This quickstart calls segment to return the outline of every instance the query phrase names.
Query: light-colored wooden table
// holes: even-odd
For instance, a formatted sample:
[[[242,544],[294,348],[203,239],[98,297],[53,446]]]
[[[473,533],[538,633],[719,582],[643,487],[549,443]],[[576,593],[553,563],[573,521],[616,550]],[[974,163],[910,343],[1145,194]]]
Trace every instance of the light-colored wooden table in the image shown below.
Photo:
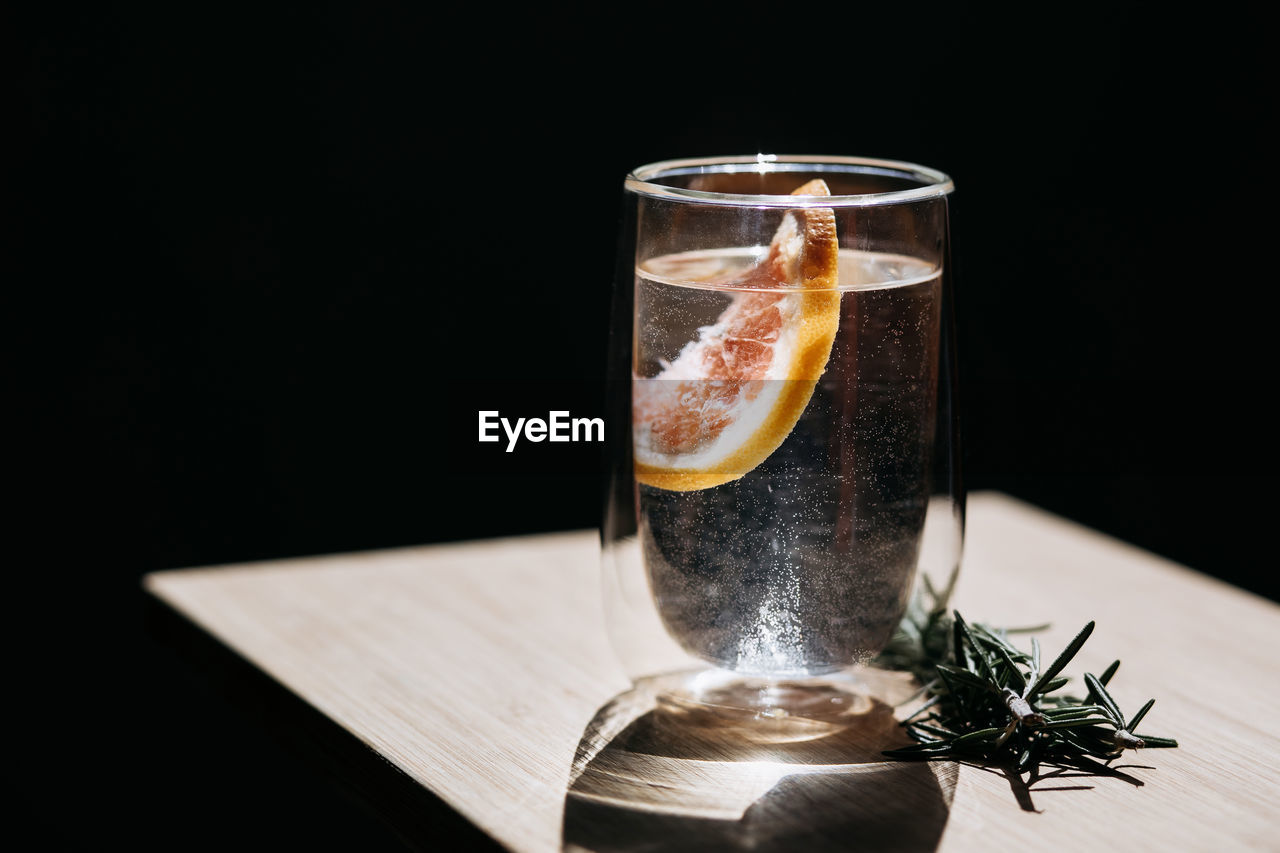
[[[963,569],[955,604],[968,618],[998,624],[1052,623],[1039,635],[1046,650],[1060,649],[1087,620],[1098,627],[1067,673],[1099,672],[1116,656],[1124,662],[1113,684],[1119,705],[1131,713],[1150,697],[1158,699],[1143,728],[1179,740],[1180,748],[1126,753],[1109,774],[1057,773],[1021,785],[997,772],[971,765],[883,762],[877,750],[897,729],[883,720],[847,737],[781,752],[734,755],[723,743],[669,745],[646,719],[604,636],[596,533],[587,531],[156,573],[145,578],[146,589],[273,678],[512,851],[751,848],[755,849],[1126,850],[1280,850],[1280,742],[1272,715],[1280,705],[1280,606],[995,492],[971,495]]]

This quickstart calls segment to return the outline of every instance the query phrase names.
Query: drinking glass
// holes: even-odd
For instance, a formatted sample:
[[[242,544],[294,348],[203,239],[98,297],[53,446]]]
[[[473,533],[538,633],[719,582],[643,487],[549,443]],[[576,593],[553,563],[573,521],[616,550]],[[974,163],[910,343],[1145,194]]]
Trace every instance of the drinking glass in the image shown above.
[[[889,642],[909,606],[955,585],[965,527],[955,386],[948,206],[953,183],[946,174],[910,163],[855,157],[757,155],[666,161],[635,168],[626,178],[609,352],[608,417],[613,429],[601,534],[606,619],[612,644],[632,682],[650,684],[672,707],[744,714],[753,719],[813,719],[858,713],[866,705],[869,665]]]

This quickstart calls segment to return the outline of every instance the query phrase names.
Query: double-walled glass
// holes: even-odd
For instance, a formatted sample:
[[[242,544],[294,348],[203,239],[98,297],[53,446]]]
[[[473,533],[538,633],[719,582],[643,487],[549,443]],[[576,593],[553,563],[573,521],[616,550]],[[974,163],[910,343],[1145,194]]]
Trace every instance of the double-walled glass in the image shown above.
[[[925,578],[936,591],[953,585],[962,552],[964,502],[959,467],[948,220],[951,179],[938,171],[907,163],[853,157],[755,156],[671,161],[644,166],[627,175],[610,351],[609,415],[618,439],[611,447],[602,535],[606,618],[614,646],[631,679],[659,685],[663,695],[691,706],[744,709],[758,716],[851,710],[844,696],[860,693],[860,671],[885,647]]]

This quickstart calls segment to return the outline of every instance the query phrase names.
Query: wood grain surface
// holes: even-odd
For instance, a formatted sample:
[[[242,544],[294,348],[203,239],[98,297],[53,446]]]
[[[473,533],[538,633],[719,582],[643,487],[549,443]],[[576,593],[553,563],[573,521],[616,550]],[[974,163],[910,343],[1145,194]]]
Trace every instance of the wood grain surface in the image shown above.
[[[900,737],[890,705],[877,706],[860,724],[829,738],[787,745],[757,744],[731,731],[671,727],[652,713],[652,696],[626,679],[607,643],[601,605],[597,534],[587,531],[155,573],[145,579],[146,589],[272,677],[511,850],[765,849],[1004,850],[1100,846],[1117,850],[1280,850],[1280,747],[1270,715],[1280,704],[1280,606],[1000,494],[971,495],[964,560],[955,605],[971,620],[998,624],[1051,623],[1038,634],[1047,653],[1060,648],[1090,619],[1098,628],[1066,673],[1100,672],[1115,657],[1124,661],[1111,687],[1127,713],[1156,698],[1143,730],[1179,739],[1180,748],[1128,752],[1104,774],[1049,770],[1028,784],[991,769],[945,762],[926,764],[881,761],[878,751]]]

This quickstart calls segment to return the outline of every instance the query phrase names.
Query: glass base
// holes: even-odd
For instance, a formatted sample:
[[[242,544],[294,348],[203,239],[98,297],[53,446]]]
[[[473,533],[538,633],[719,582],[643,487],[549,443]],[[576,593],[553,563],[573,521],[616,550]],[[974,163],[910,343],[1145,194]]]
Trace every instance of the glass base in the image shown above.
[[[862,668],[828,675],[800,678],[747,676],[720,669],[688,671],[651,678],[637,685],[654,696],[655,723],[742,743],[777,744],[826,738],[854,725],[863,725],[866,714],[879,713],[909,697],[916,687],[908,674]]]
[[[946,825],[956,784],[956,765],[949,762],[904,762],[887,759],[882,751],[910,744],[887,700],[916,690],[913,681],[899,673],[857,672],[837,677],[768,680],[704,669],[639,680],[600,708],[583,733],[572,764],[563,817],[564,848],[579,850],[779,851],[845,849],[931,851],[937,848]]]

